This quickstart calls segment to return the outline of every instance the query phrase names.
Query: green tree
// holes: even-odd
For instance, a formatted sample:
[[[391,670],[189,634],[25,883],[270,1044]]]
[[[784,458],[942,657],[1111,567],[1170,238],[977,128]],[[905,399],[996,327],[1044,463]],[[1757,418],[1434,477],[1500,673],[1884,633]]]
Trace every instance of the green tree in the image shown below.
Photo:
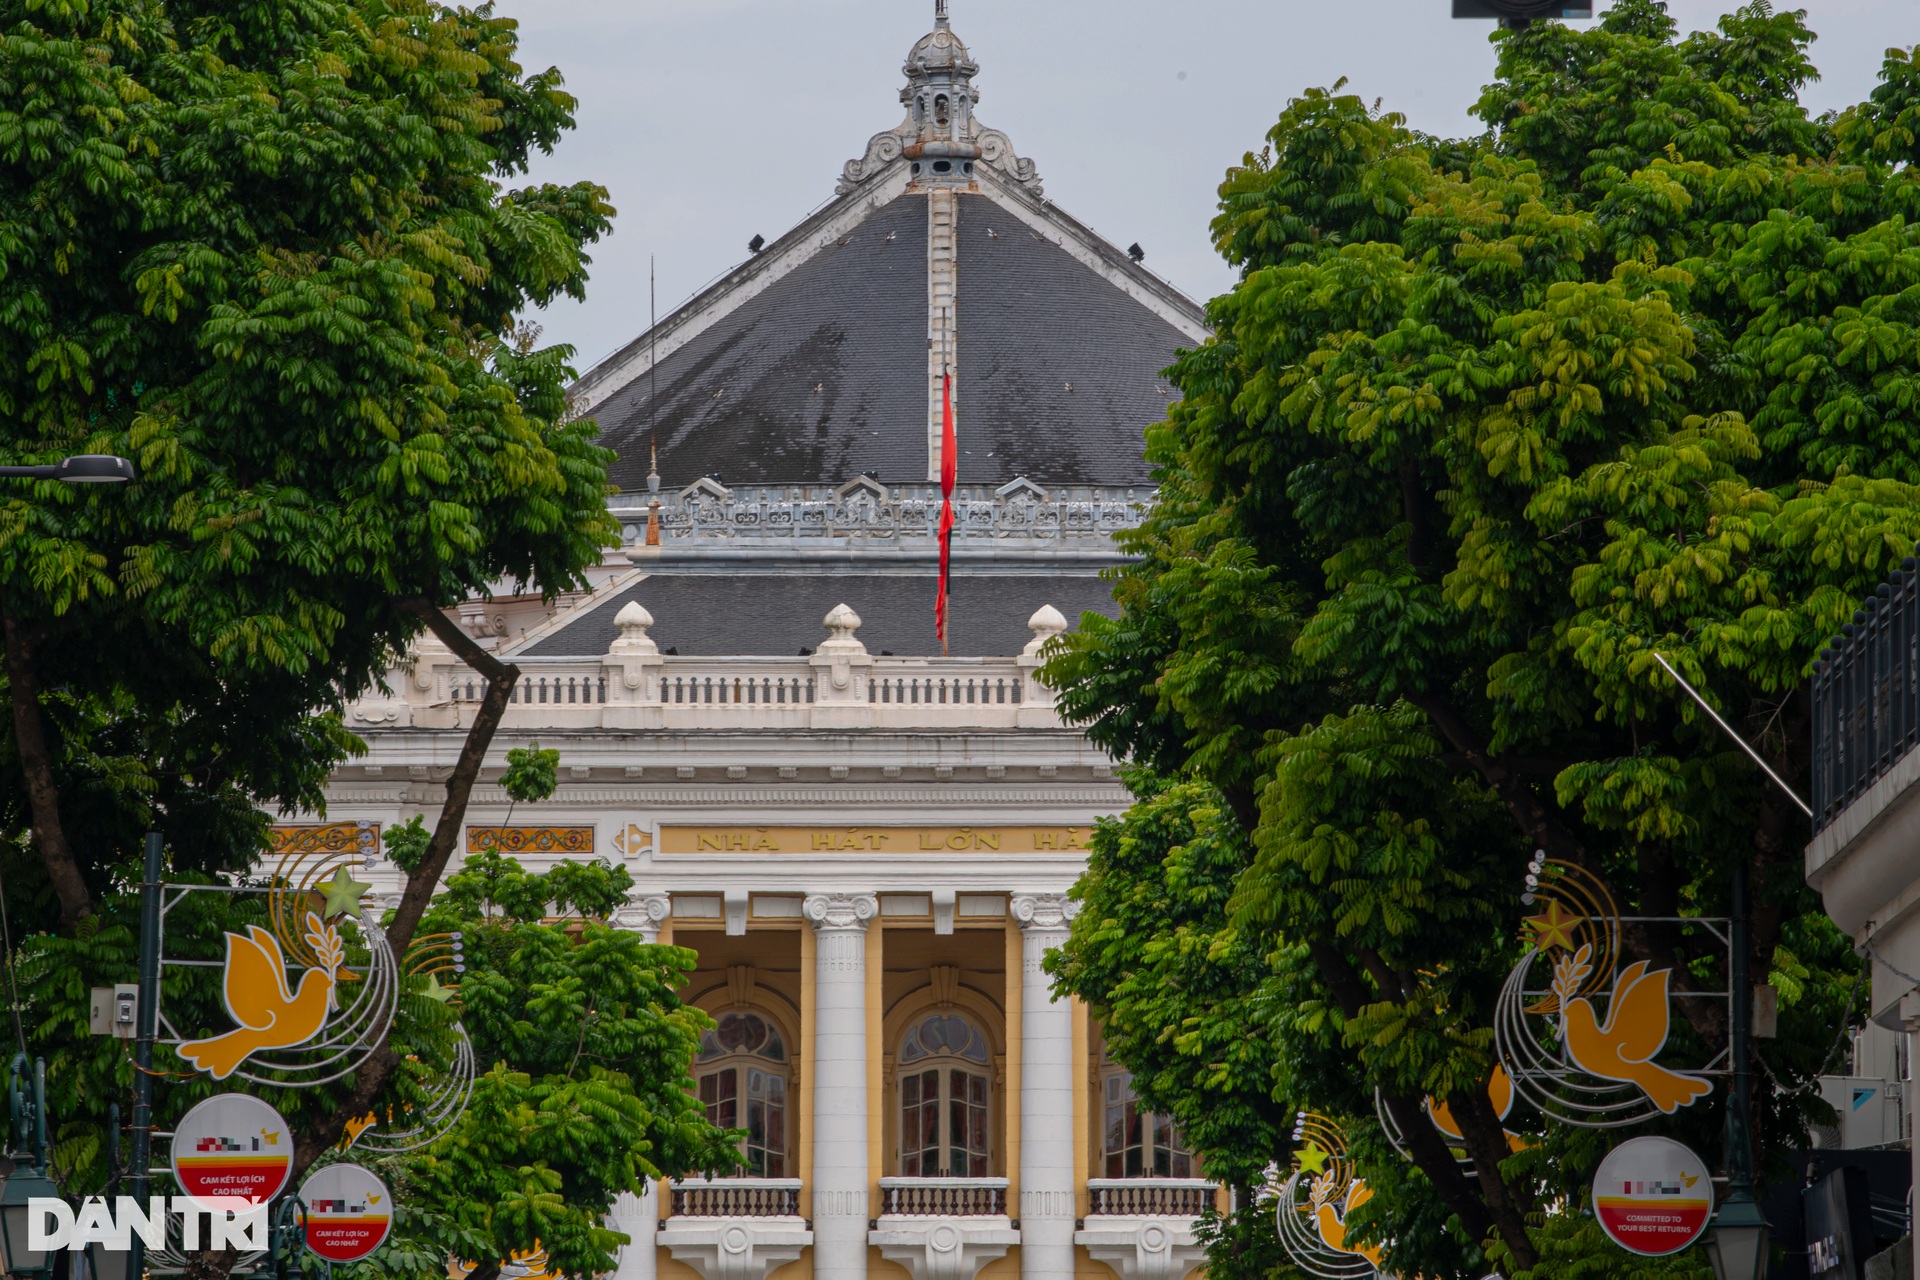
[[[1604,1142],[1523,1116],[1534,1147],[1512,1156],[1487,1096],[1493,995],[1519,955],[1522,880],[1537,849],[1609,881],[1625,915],[1726,914],[1729,867],[1744,859],[1756,885],[1754,957],[1782,994],[1781,1037],[1763,1045],[1758,1131],[1763,1163],[1775,1170],[1822,1108],[1810,1089],[1853,1002],[1857,963],[1800,878],[1803,818],[1694,707],[1653,659],[1663,653],[1803,792],[1809,769],[1807,678],[1824,645],[1888,571],[1914,572],[1917,359],[1913,55],[1895,50],[1870,101],[1831,120],[1811,121],[1795,96],[1812,71],[1804,15],[1752,3],[1684,40],[1656,0],[1619,0],[1591,30],[1544,24],[1495,36],[1499,68],[1475,109],[1489,132],[1461,142],[1424,137],[1337,87],[1303,94],[1222,185],[1215,240],[1242,280],[1209,306],[1216,335],[1170,371],[1184,397],[1148,439],[1162,492],[1116,580],[1117,621],[1088,616],[1047,668],[1066,714],[1153,772],[1207,786],[1238,828],[1232,897],[1216,925],[1261,959],[1299,1015],[1257,1020],[1279,1106],[1336,1112],[1373,1150],[1376,1104],[1405,1136],[1426,1195],[1378,1196],[1357,1218],[1397,1272],[1471,1276],[1479,1246],[1510,1275],[1576,1276],[1611,1263],[1574,1217]],[[1117,928],[1168,938],[1190,925],[1178,894],[1129,894],[1170,871],[1096,859],[1060,975],[1105,1017],[1212,1018],[1215,1004],[1176,988],[1155,1011],[1098,956]],[[1725,957],[1685,930],[1630,924],[1627,954],[1673,970],[1679,991],[1723,986]],[[1703,1062],[1726,1045],[1724,1005],[1679,999],[1673,1044]],[[1656,1127],[1718,1154],[1722,1091]],[[1467,1177],[1423,1114],[1426,1098],[1448,1103],[1473,1161]],[[1173,790],[1146,795],[1119,831],[1152,828]],[[1230,1132],[1208,1157],[1237,1168],[1258,1157]],[[1173,1111],[1202,1087],[1175,1074],[1156,1086]],[[1424,1214],[1437,1196],[1451,1240]]]
[[[173,753],[144,766],[271,805],[312,806],[323,774],[352,744],[326,717],[371,684],[424,624],[492,679],[474,728],[489,735],[508,681],[438,610],[508,579],[568,590],[613,534],[603,505],[606,455],[565,411],[566,348],[540,349],[511,331],[513,313],[584,289],[587,246],[612,214],[597,186],[507,188],[572,122],[557,72],[523,73],[510,19],[418,0],[34,1],[0,5],[0,416],[11,462],[91,449],[133,457],[142,478],[118,493],[74,492],[52,482],[12,489],[0,504],[0,595],[21,807],[32,828],[41,888],[69,929],[123,876],[131,848],[77,830],[63,697],[89,715],[134,716]],[[181,853],[204,864],[244,865],[255,849],[229,837],[216,852]],[[441,832],[430,859],[444,867],[452,837]]]

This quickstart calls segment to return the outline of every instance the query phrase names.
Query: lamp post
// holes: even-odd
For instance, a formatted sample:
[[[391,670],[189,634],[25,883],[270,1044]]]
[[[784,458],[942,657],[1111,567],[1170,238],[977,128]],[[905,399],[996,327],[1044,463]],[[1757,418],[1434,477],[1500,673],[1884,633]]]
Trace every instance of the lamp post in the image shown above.
[[[114,455],[89,455],[68,456],[53,464],[0,466],[0,477],[56,480],[70,484],[107,484],[128,482],[136,478],[133,465],[128,459]]]
[[[23,1078],[29,1062],[25,1054],[17,1054],[11,1063],[9,1086],[9,1102],[15,1149],[26,1157],[6,1179],[4,1193],[0,1193],[0,1259],[11,1276],[49,1277],[53,1265],[49,1250],[28,1248],[33,1201],[60,1197],[59,1187],[45,1173],[47,1143],[44,1092],[45,1061],[34,1060],[31,1078]]]
[[[1755,1195],[1751,1139],[1751,1096],[1750,1049],[1752,994],[1749,969],[1750,923],[1748,868],[1745,858],[1738,858],[1733,867],[1730,975],[1731,1014],[1730,1043],[1733,1070],[1732,1093],[1727,1112],[1724,1147],[1729,1189],[1706,1240],[1705,1247],[1717,1280],[1765,1280],[1769,1256],[1770,1227]]]

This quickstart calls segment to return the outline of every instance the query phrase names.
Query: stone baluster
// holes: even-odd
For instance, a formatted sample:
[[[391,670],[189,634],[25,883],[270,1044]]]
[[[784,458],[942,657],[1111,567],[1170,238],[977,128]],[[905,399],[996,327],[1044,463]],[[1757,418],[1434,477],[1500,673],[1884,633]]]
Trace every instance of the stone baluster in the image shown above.
[[[866,930],[877,914],[877,898],[870,894],[809,896],[802,907],[816,934],[815,1010],[813,1032],[813,1184],[814,1274],[841,1280],[864,1280],[867,1268],[869,1201],[866,999]]]
[[[1050,727],[1058,724],[1054,692],[1038,680],[1037,671],[1045,662],[1040,651],[1047,641],[1067,630],[1068,624],[1063,615],[1052,605],[1045,604],[1033,614],[1028,625],[1034,635],[1015,660],[1022,671],[1021,703],[1016,719],[1020,727]]]
[[[602,717],[608,727],[657,727],[661,722],[661,683],[665,660],[648,631],[655,621],[650,613],[636,601],[627,602],[614,617],[618,633],[602,663],[608,691],[606,709]]]
[[[850,607],[841,602],[822,620],[830,635],[808,659],[816,686],[812,722],[814,728],[846,728],[871,726],[874,715],[867,690],[874,661],[863,643],[853,633],[863,622]]]
[[[1021,1280],[1073,1280],[1076,1193],[1073,1144],[1074,1084],[1072,1007],[1068,999],[1055,999],[1042,961],[1047,950],[1066,942],[1069,923],[1079,907],[1062,893],[1015,895],[1011,912],[1023,931],[1020,1112],[1021,1118],[1020,1199]]]

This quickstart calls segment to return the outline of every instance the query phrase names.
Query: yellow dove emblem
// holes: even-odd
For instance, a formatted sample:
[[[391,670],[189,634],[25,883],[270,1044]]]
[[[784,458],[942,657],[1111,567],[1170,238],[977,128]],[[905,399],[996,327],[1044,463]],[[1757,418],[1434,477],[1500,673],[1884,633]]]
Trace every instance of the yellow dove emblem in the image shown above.
[[[246,934],[227,933],[223,988],[225,1006],[239,1028],[221,1035],[179,1045],[179,1056],[218,1079],[226,1079],[255,1051],[295,1047],[314,1038],[326,1025],[345,951],[337,930],[312,912],[306,913],[306,941],[313,946],[321,965],[304,973],[297,992],[289,988],[285,959],[276,936],[257,926],[249,926]]]
[[[1661,1112],[1670,1114],[1711,1091],[1711,1083],[1698,1077],[1674,1072],[1651,1062],[1668,1039],[1670,1014],[1668,989],[1671,970],[1648,971],[1645,961],[1637,961],[1618,973],[1609,1001],[1606,1021],[1602,1023],[1592,1002],[1576,994],[1583,979],[1591,972],[1591,943],[1571,955],[1555,959],[1553,989],[1560,1000],[1562,1042],[1572,1063],[1594,1077],[1636,1085]]]
[[[1317,1177],[1310,1191],[1310,1200],[1318,1233],[1323,1243],[1336,1252],[1363,1257],[1377,1268],[1381,1263],[1383,1250],[1378,1246],[1348,1246],[1346,1242],[1346,1221],[1352,1211],[1372,1198],[1373,1193],[1363,1179],[1354,1179],[1348,1187],[1342,1211],[1336,1212],[1330,1200],[1336,1189],[1331,1173]]]

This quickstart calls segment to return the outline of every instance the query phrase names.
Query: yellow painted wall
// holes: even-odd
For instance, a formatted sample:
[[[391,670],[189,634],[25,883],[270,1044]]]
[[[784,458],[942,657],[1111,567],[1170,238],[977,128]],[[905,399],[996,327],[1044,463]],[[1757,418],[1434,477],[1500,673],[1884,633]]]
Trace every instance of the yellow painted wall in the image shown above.
[[[1005,1256],[988,1263],[981,1270],[974,1280],[1020,1280],[1020,1247],[1016,1245],[1011,1247]]]
[[[1117,1273],[1106,1264],[1092,1258],[1083,1247],[1075,1246],[1075,1270],[1076,1280],[1118,1280]]]
[[[690,1265],[675,1259],[666,1248],[662,1247],[657,1250],[656,1272],[657,1280],[702,1280],[701,1273]]]
[[[912,1280],[911,1273],[900,1265],[884,1258],[877,1247],[869,1246],[868,1280]]]
[[[801,1257],[795,1261],[778,1267],[769,1274],[768,1280],[812,1280],[813,1270],[811,1248],[803,1252]],[[658,1280],[667,1280],[663,1273]]]

